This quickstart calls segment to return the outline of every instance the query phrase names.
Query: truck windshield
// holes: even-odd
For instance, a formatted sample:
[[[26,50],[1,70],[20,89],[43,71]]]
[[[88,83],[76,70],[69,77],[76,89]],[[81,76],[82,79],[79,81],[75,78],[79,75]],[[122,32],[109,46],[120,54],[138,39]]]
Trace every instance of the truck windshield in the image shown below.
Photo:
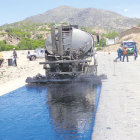
[[[132,48],[136,47],[136,42],[125,42],[124,45],[125,46],[129,47],[127,48]]]

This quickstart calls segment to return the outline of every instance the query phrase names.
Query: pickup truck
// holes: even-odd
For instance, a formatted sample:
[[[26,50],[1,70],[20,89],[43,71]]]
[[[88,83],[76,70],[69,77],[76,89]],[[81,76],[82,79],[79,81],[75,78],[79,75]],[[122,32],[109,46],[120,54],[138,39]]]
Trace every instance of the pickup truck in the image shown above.
[[[44,58],[45,56],[45,49],[41,48],[37,48],[34,52],[35,53],[31,54],[30,53],[29,51],[27,57],[30,61],[35,60],[38,58]]]

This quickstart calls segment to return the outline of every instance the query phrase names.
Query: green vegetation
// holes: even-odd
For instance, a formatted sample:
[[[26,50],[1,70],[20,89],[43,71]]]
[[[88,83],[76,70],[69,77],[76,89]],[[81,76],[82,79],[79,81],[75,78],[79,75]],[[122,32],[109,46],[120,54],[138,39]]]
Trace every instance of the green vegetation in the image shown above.
[[[102,47],[97,47],[96,51],[98,51],[102,50]]]
[[[45,47],[45,40],[33,40],[26,38],[28,39],[22,39],[20,43],[18,45],[19,49],[22,50],[32,50],[33,49]]]
[[[18,50],[33,50],[33,49],[45,47],[45,40],[33,40],[26,38],[28,39],[22,39],[20,43],[16,46],[12,45],[7,45],[5,41],[0,41],[0,51],[8,51],[14,49],[12,48],[16,48]]]
[[[56,24],[54,23],[50,23],[49,25],[48,23],[48,28],[50,28]]]
[[[38,40],[43,38],[43,35],[41,34],[36,34],[36,39],[38,39]]]
[[[43,27],[39,30],[42,31],[49,31],[47,32],[51,31],[51,28],[47,28]]]
[[[0,35],[4,37],[5,36],[7,35],[10,36],[11,41],[14,37],[14,41],[17,40],[17,44],[16,46],[10,45],[7,44],[6,40],[0,41],[0,51],[6,51],[11,50],[14,48],[21,50],[34,49],[42,47],[45,47],[45,35],[49,33],[50,33],[51,27],[54,25],[58,26],[54,23],[35,23],[28,21],[21,21],[23,22],[19,22],[11,24],[7,25],[9,24],[0,27],[1,32]],[[117,32],[113,31],[106,34],[100,34],[100,43],[98,46],[96,40],[95,42],[95,48],[96,46],[98,51],[99,50],[106,46],[106,38],[113,39],[116,37],[120,36],[119,35]],[[81,27],[81,29],[90,33],[94,35],[94,38],[96,38],[96,33],[95,31],[99,29],[97,29],[94,31],[94,27]],[[66,25],[68,24],[66,23],[62,23]],[[12,44],[16,44],[15,42]],[[3,32],[4,31],[6,32]]]
[[[6,33],[0,33],[0,36],[5,36]]]
[[[19,39],[24,38],[30,38],[31,37],[31,33],[26,31],[22,31],[21,29],[17,28],[7,28],[5,31],[10,35],[16,37],[17,38],[21,38]]]
[[[23,22],[19,22],[7,25],[9,24],[2,26],[0,26],[0,30],[6,32],[1,32],[0,35],[2,36],[9,35],[7,36],[11,39],[10,40],[14,39],[14,41],[18,40],[17,41],[18,44],[16,46],[12,45],[8,45],[6,41],[7,40],[0,41],[0,51],[8,51],[14,49],[12,48],[17,48],[15,49],[20,50],[34,49],[38,48],[45,47],[45,39],[43,38],[46,33],[42,34],[41,31],[46,31],[48,34],[50,31],[50,27],[54,25],[54,23],[47,24],[45,23],[34,23],[29,21],[27,22],[21,21]]]
[[[96,32],[92,31],[93,29],[93,27],[81,27],[81,30],[88,32],[91,34],[96,35]]]
[[[105,36],[110,39],[115,39],[113,38],[119,37],[119,33],[115,32],[115,31],[111,32],[110,32],[107,34]]]
[[[4,41],[0,41],[0,51],[8,51],[14,49],[12,48],[20,49],[16,46],[10,45],[7,45],[5,39]]]
[[[100,43],[99,46],[95,40],[95,47],[105,47],[106,45],[106,39],[105,38],[101,38],[100,41]]]
[[[24,31],[34,31],[35,30],[40,26],[44,25],[45,24],[35,23],[34,23],[30,21],[21,21],[23,22],[19,22],[11,24],[7,24],[0,27],[0,31],[1,29],[6,30],[8,28],[18,28]]]
[[[95,43],[96,51],[102,50],[103,49],[101,48],[106,46],[106,39],[105,38],[101,36],[100,39],[100,43],[98,45],[96,40]]]

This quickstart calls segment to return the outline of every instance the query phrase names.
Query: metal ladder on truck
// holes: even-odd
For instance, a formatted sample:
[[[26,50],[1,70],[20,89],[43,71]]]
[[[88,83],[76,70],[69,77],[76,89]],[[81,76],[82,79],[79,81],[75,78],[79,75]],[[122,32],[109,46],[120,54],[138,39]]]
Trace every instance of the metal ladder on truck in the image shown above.
[[[59,50],[58,51],[61,56],[63,56],[64,52],[67,50],[71,51],[70,52],[70,56],[71,56],[72,46],[72,26],[70,25],[68,26],[61,26],[58,28],[59,40]]]

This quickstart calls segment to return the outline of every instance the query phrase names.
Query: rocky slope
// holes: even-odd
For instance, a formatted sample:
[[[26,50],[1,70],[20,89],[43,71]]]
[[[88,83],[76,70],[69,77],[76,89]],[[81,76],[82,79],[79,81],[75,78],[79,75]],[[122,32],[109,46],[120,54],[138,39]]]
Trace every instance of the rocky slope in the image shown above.
[[[92,27],[101,27],[105,29],[121,31],[137,25],[140,23],[140,19],[132,18],[125,17],[117,13],[109,11],[99,9],[91,8],[74,8],[66,6],[62,6],[48,11],[42,14],[33,16],[26,19],[24,20],[26,21],[30,21],[40,23],[49,23],[53,22],[55,23],[66,22],[72,24],[77,24],[81,26]]]

